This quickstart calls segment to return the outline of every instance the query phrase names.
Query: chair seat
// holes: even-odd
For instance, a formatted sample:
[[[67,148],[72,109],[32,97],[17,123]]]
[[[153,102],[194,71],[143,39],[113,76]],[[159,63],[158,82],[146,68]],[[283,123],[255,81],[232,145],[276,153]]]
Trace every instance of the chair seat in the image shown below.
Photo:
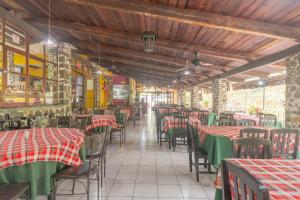
[[[86,177],[88,176],[89,166],[89,161],[87,161],[83,164],[78,166],[68,166],[64,168],[59,172],[56,175],[55,173],[55,178],[63,178],[61,179],[68,178],[77,178]],[[94,174],[99,170],[97,165],[93,164],[92,164],[90,172],[90,174]]]
[[[25,183],[17,183],[15,184],[0,184],[0,199],[11,200],[15,200],[22,196],[29,188],[29,184]]]

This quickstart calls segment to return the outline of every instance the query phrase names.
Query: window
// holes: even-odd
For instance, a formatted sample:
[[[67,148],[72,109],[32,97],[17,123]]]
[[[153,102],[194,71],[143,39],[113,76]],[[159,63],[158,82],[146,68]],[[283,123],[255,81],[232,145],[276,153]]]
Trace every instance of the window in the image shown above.
[[[73,107],[78,109],[82,109],[83,108],[84,96],[84,83],[83,85],[84,78],[83,74],[79,73],[75,71],[72,71],[72,87],[73,103]]]
[[[43,59],[44,59],[44,46],[42,42],[39,42],[32,40],[29,45],[29,51],[30,55]]]
[[[19,30],[15,27],[12,25],[8,23],[6,23],[5,26],[5,44],[14,48],[24,51],[26,50],[26,36],[25,32]]]
[[[7,88],[6,92],[7,94],[16,95],[21,94],[25,96],[26,82],[26,58],[25,56],[11,51],[7,51],[7,80],[6,84]]]
[[[46,47],[46,60],[50,62],[58,64],[57,63],[57,59],[58,61],[57,56],[57,48],[55,47]]]

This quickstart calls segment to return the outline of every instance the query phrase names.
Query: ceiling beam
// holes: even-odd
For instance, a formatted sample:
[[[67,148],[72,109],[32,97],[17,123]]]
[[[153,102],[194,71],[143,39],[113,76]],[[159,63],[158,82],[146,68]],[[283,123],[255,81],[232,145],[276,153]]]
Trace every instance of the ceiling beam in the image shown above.
[[[198,84],[203,84],[216,79],[221,78],[225,78],[233,75],[242,73],[260,67],[274,63],[278,62],[290,56],[300,52],[300,44],[294,46],[276,53],[269,55],[246,64],[228,71],[218,75],[211,77],[208,78],[199,82]]]
[[[106,45],[100,44],[100,51],[109,54],[126,56],[131,57],[137,59],[149,60],[151,63],[151,61],[165,63],[170,67],[174,67],[179,68],[176,70],[182,69],[188,66],[191,66],[191,63],[187,64],[185,60],[180,58],[151,53],[147,54],[147,53],[135,50],[128,49],[117,47]],[[97,43],[93,43],[85,41],[84,42],[80,41],[75,41],[73,42],[71,41],[69,42],[78,47],[83,47],[88,48],[92,51],[96,51],[98,47]],[[202,69],[210,71],[224,72],[227,68],[229,70],[230,68],[218,65],[214,65],[204,66],[204,65],[199,67]]]
[[[257,55],[235,51],[231,51],[223,49],[221,49],[200,45],[191,44],[169,40],[163,40],[159,38],[155,41],[155,45],[160,48],[162,48],[173,51],[177,51],[183,53],[192,53],[196,51],[204,55],[229,60],[246,61],[257,59]],[[52,18],[51,23],[52,27],[69,31],[74,31],[91,35],[103,38],[114,40],[120,40],[128,42],[133,44],[142,45],[141,35],[111,29],[101,28],[103,27],[89,25],[75,22],[53,19]],[[38,17],[33,17],[26,20],[30,23],[42,25],[48,25],[48,18]]]
[[[290,39],[298,41],[300,38],[300,30],[298,27],[294,27],[270,23],[225,15],[197,10],[177,8],[168,6],[153,4],[149,4],[140,2],[133,1],[111,0],[101,0],[97,1],[83,0],[63,0],[66,2],[77,4],[84,5],[95,8],[101,8],[124,12],[127,13],[148,16],[165,20],[169,20],[177,22],[182,23],[188,24],[196,26],[201,26],[215,29],[219,29],[241,33],[262,36],[279,39]]]

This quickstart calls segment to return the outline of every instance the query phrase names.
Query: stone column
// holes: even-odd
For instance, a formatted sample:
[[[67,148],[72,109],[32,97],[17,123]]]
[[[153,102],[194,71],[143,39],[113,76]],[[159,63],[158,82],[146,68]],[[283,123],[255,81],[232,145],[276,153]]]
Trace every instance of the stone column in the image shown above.
[[[286,65],[287,77],[286,81],[285,108],[285,124],[287,128],[300,128],[300,53],[297,54],[286,59]]]
[[[59,103],[66,106],[66,112],[71,112],[72,94],[71,71],[71,56],[72,54],[71,45],[66,43],[60,43],[58,49],[58,63],[59,75],[58,73],[59,79]]]
[[[192,89],[191,100],[191,106],[195,108],[200,108],[200,100],[201,102],[203,98],[202,95],[202,89],[200,85],[196,86],[195,85]]]
[[[227,101],[227,93],[228,81],[225,79],[216,79],[212,81],[212,108],[213,112],[218,114],[222,112],[226,109]]]

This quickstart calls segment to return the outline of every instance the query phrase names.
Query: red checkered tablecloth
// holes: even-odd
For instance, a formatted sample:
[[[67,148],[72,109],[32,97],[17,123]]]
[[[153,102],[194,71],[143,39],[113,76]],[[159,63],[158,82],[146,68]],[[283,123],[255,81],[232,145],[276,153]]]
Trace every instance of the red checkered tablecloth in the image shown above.
[[[174,123],[174,116],[165,116],[162,121],[162,125],[163,129],[161,129],[165,132],[167,132],[169,129],[174,128],[175,128],[177,124],[178,126],[178,121],[175,121]],[[189,121],[193,126],[197,127],[201,126],[201,123],[199,119],[198,118],[190,117],[189,116]],[[186,125],[185,123],[184,126]]]
[[[107,126],[111,126],[112,128],[116,128],[117,126],[116,119],[115,115],[107,114],[103,114],[105,115],[93,115],[92,120],[92,125],[87,126],[86,131],[88,131],[94,128]]]
[[[216,126],[208,127],[200,126],[196,126],[196,127],[198,130],[198,132],[201,144],[204,142],[208,134],[215,135],[219,135],[227,137],[230,139],[236,138],[239,137],[240,132],[240,128],[241,129],[246,127],[236,126]]]
[[[79,156],[80,145],[84,142],[84,135],[81,131],[77,129],[67,128],[36,128],[32,129],[26,129],[0,132],[0,170],[12,166],[19,166],[24,164],[29,163],[40,161],[45,161],[60,162],[72,166],[76,166],[82,163],[82,162]]]
[[[226,159],[230,162],[244,169],[257,179],[262,183],[264,187],[268,189],[271,200],[284,200],[282,199],[291,200],[300,200],[300,160],[276,160],[272,159],[268,160],[254,159]],[[217,186],[222,186],[222,180],[221,173],[218,173]],[[233,183],[231,180],[231,186],[232,188]]]

